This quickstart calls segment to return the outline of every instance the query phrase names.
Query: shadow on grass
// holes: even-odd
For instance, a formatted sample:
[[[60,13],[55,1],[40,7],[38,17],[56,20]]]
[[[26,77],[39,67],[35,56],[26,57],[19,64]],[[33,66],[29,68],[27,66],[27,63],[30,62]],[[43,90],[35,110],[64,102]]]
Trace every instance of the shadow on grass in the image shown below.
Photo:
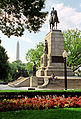
[[[81,108],[62,108],[60,109],[56,109],[42,110],[32,110],[18,111],[12,111],[4,112],[0,112],[0,119],[81,119]]]

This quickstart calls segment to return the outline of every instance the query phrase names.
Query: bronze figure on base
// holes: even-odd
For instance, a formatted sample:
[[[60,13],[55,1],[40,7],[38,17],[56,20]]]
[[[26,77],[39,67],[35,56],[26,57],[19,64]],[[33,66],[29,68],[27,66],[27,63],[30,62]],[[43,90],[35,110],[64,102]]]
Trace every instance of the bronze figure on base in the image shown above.
[[[51,30],[57,29],[57,25],[59,22],[57,14],[57,11],[53,9],[55,8],[53,7],[51,12],[50,15],[49,24],[50,22],[50,30],[53,29]]]

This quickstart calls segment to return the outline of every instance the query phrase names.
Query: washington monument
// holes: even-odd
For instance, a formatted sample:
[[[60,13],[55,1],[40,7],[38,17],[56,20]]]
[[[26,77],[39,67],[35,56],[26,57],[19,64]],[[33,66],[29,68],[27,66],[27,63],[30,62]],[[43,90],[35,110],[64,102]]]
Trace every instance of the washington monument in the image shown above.
[[[17,41],[17,45],[16,56],[16,60],[19,60],[19,41]]]

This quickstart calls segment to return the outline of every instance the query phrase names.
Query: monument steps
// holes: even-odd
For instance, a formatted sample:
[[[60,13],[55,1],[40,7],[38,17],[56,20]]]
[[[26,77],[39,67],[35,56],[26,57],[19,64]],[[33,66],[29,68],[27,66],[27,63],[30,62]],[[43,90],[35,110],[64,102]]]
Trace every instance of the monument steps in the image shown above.
[[[44,79],[42,78],[38,78],[38,85],[43,85],[44,83]]]
[[[58,79],[56,80],[50,80],[48,84],[44,86],[41,86],[41,88],[42,88],[45,89],[43,88],[52,89],[64,89],[65,87],[65,79]],[[70,89],[81,89],[81,79],[76,78],[78,79],[67,79],[67,88]],[[40,87],[39,86],[39,88],[40,88]]]
[[[12,82],[9,82],[8,85],[10,85],[17,84],[17,83],[22,81],[23,79],[24,81],[23,77],[19,77],[18,79]]]
[[[30,77],[23,78],[25,77],[19,77],[18,79],[12,82],[10,82],[9,81],[8,86],[15,87],[26,87],[24,86],[29,87],[30,83],[30,79],[29,81]]]
[[[51,81],[50,79],[48,86],[47,84],[46,88],[53,89],[57,89],[64,88],[64,80],[63,79],[60,79],[56,80]]]
[[[49,83],[49,79],[46,77],[44,77],[43,81],[45,82],[43,84],[38,86],[38,88],[42,88],[46,87]]]

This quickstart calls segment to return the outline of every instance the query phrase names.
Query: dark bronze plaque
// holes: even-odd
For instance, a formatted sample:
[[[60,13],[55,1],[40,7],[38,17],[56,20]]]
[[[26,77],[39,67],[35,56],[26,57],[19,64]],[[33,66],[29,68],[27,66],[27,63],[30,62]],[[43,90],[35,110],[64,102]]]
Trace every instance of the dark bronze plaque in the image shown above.
[[[64,60],[62,56],[52,56],[52,63],[64,63]]]

